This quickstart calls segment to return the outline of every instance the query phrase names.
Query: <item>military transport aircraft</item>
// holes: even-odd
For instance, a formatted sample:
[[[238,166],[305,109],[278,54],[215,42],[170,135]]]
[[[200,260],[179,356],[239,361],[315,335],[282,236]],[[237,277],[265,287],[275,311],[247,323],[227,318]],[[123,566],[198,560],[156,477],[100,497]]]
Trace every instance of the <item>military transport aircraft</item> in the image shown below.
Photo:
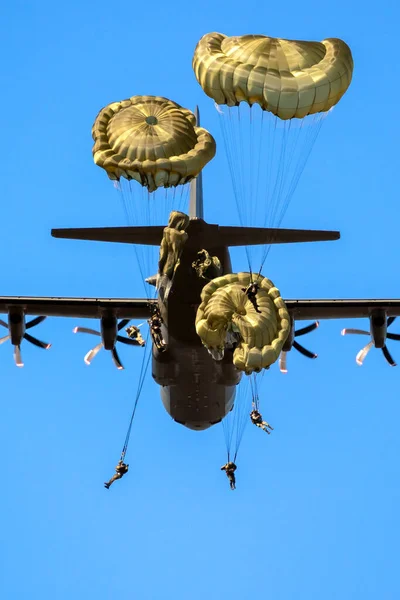
[[[229,247],[275,243],[292,243],[337,240],[340,232],[285,229],[231,227],[209,224],[204,220],[203,207],[202,178],[201,174],[191,182],[188,239],[181,256],[179,265],[166,303],[160,296],[155,300],[123,298],[0,297],[0,312],[8,314],[8,324],[1,320],[0,324],[9,329],[9,334],[0,339],[0,343],[9,338],[14,348],[14,357],[17,365],[22,366],[20,346],[23,339],[43,348],[49,347],[26,332],[47,317],[66,317],[100,319],[101,339],[105,349],[112,351],[118,365],[119,359],[114,346],[121,337],[118,333],[127,320],[149,318],[155,306],[159,306],[163,321],[163,336],[166,346],[165,351],[160,351],[154,343],[152,351],[152,376],[161,388],[161,398],[166,409],[175,421],[195,430],[203,430],[222,420],[232,408],[237,385],[242,375],[232,364],[232,353],[227,352],[221,361],[214,360],[202,343],[195,329],[195,318],[202,288],[206,282],[196,277],[192,264],[199,251],[205,248],[219,259],[224,273],[231,273]],[[395,364],[386,347],[386,338],[400,339],[396,334],[387,334],[387,327],[400,312],[400,299],[295,299],[285,301],[291,320],[291,332],[282,350],[289,352],[295,343],[295,322],[300,320],[366,318],[370,321],[371,346],[382,349],[390,365]],[[106,242],[151,245],[159,245],[162,239],[164,226],[63,229],[52,229],[53,237],[80,240],[93,240]],[[27,315],[41,315],[30,321],[24,322]],[[304,354],[309,355],[301,346]]]

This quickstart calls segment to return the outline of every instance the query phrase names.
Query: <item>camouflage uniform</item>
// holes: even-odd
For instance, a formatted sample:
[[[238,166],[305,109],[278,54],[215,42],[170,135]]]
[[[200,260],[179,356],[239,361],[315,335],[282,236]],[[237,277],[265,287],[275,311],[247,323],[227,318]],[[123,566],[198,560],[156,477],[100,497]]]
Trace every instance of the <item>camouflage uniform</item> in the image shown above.
[[[242,290],[247,296],[250,301],[253,305],[257,313],[261,313],[261,312],[258,307],[257,303],[257,299],[256,297],[259,290],[259,287],[257,283],[252,283],[246,288],[242,288]]]
[[[256,410],[254,410],[250,413],[250,417],[253,424],[262,429],[269,434],[271,433],[268,429],[274,430],[272,429],[274,428],[270,426],[268,422],[264,421],[261,414]]]
[[[236,489],[235,482],[236,484],[235,473],[237,467],[234,462],[230,461],[220,468],[225,471],[230,483],[230,487],[232,491]]]
[[[211,280],[221,275],[222,273],[222,267],[220,262],[217,256],[210,256],[210,254],[204,249],[197,253],[197,259],[192,263],[192,267],[196,272],[197,276],[201,279]]]
[[[122,478],[128,471],[129,467],[130,466],[126,464],[121,460],[120,460],[115,468],[116,473],[113,476],[109,481],[104,483],[104,487],[105,486],[107,490],[112,484],[115,481]]]
[[[129,326],[125,330],[129,338],[137,342],[139,346],[144,346],[145,342],[140,332],[140,330],[137,326],[133,325]]]

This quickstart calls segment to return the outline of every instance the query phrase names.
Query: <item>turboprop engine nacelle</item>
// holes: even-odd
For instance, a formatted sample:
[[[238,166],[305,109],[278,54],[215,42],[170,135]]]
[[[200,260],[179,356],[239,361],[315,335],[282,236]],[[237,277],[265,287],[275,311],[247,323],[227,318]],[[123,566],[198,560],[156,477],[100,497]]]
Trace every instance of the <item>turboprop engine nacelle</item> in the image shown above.
[[[117,320],[115,316],[103,316],[101,319],[101,337],[103,345],[106,350],[112,350],[115,346],[116,341],[118,332],[117,327]]]
[[[11,342],[14,346],[18,346],[21,344],[23,337],[25,333],[25,316],[23,310],[15,308],[10,309],[8,317],[8,325],[10,334]]]
[[[386,312],[382,310],[374,311],[370,317],[370,330],[372,339],[376,348],[382,348],[385,344],[386,340],[387,326],[387,319]]]

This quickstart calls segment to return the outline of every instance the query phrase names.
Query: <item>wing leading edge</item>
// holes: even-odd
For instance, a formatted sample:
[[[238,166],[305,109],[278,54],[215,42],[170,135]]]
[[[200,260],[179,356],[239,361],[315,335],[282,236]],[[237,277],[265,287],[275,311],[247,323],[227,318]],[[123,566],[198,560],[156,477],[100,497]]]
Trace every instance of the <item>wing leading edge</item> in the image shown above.
[[[118,318],[140,319],[149,317],[151,311],[150,307],[156,301],[147,299],[109,298],[87,298],[45,297],[0,296],[0,313],[7,313],[14,308],[22,309],[26,315],[40,315],[52,317],[99,318],[106,315],[112,315]],[[400,299],[290,299],[285,301],[287,308],[294,320],[335,319],[360,318],[369,317],[376,311],[384,311],[388,317],[400,316]]]
[[[39,297],[24,297],[0,296],[0,313],[7,313],[16,308],[23,310],[25,315],[40,315],[52,317],[62,317],[93,318],[98,319],[102,317],[111,315],[117,318],[141,319],[150,317],[150,306],[156,301],[147,299],[92,298]]]

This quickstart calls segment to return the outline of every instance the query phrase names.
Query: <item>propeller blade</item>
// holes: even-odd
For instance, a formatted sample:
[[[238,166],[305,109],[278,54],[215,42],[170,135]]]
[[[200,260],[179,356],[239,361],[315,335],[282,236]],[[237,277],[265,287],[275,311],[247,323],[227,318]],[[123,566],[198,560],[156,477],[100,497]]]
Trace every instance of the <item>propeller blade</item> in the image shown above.
[[[127,345],[132,345],[139,346],[141,345],[137,340],[123,337],[118,335],[117,337],[117,341]]]
[[[46,350],[50,348],[52,344],[46,343],[34,337],[29,334],[25,333],[23,337],[29,342],[38,347]]]
[[[389,327],[396,319],[396,317],[389,317],[387,320],[387,327]]]
[[[14,346],[14,359],[17,367],[23,367],[24,365],[23,361],[22,363],[22,358],[21,354],[20,347],[21,346],[18,345]]]
[[[4,322],[4,321],[0,319],[0,325],[1,325],[6,328],[8,329],[8,324]]]
[[[4,343],[6,341],[10,339],[10,335],[7,335],[1,338],[0,339],[0,345]]]
[[[121,362],[118,354],[116,349],[115,348],[111,350],[112,356],[112,358],[114,363],[118,369],[119,370],[123,370],[124,368]]]
[[[101,334],[100,332],[89,328],[83,327],[76,327],[73,329],[73,333],[79,333],[77,332],[84,333],[92,334],[94,335],[101,336]]]
[[[122,320],[121,320],[117,327],[118,331],[119,331],[129,323],[131,319],[124,319]]]
[[[383,346],[382,351],[385,358],[391,367],[392,366],[397,366],[393,358],[389,352],[386,346],[387,345]]]
[[[46,316],[39,316],[26,323],[25,328],[28,329],[34,327],[42,322],[46,319]]]
[[[295,332],[294,336],[297,337],[307,334],[313,331],[317,328],[319,327],[319,322],[317,321],[307,326],[296,331]]]
[[[364,362],[365,358],[370,350],[374,345],[374,341],[370,341],[365,347],[360,350],[356,357],[356,363],[360,366],[362,366],[363,362]]]
[[[294,341],[293,343],[293,347],[297,350],[303,355],[309,358],[313,359],[317,358],[318,355],[311,352],[298,343],[299,342]]]
[[[91,362],[98,353],[103,346],[103,344],[101,341],[100,343],[87,353],[84,358],[84,362],[88,365],[92,364],[91,363]]]
[[[372,334],[368,331],[364,330],[349,328],[348,329],[344,329],[341,331],[341,335],[351,334],[355,334],[366,335],[370,336]]]
[[[396,334],[388,332],[386,337],[389,339],[395,340],[399,341],[400,339],[400,334]]]
[[[286,351],[282,351],[280,355],[279,362],[279,367],[281,372],[283,373],[287,373],[287,353]]]

